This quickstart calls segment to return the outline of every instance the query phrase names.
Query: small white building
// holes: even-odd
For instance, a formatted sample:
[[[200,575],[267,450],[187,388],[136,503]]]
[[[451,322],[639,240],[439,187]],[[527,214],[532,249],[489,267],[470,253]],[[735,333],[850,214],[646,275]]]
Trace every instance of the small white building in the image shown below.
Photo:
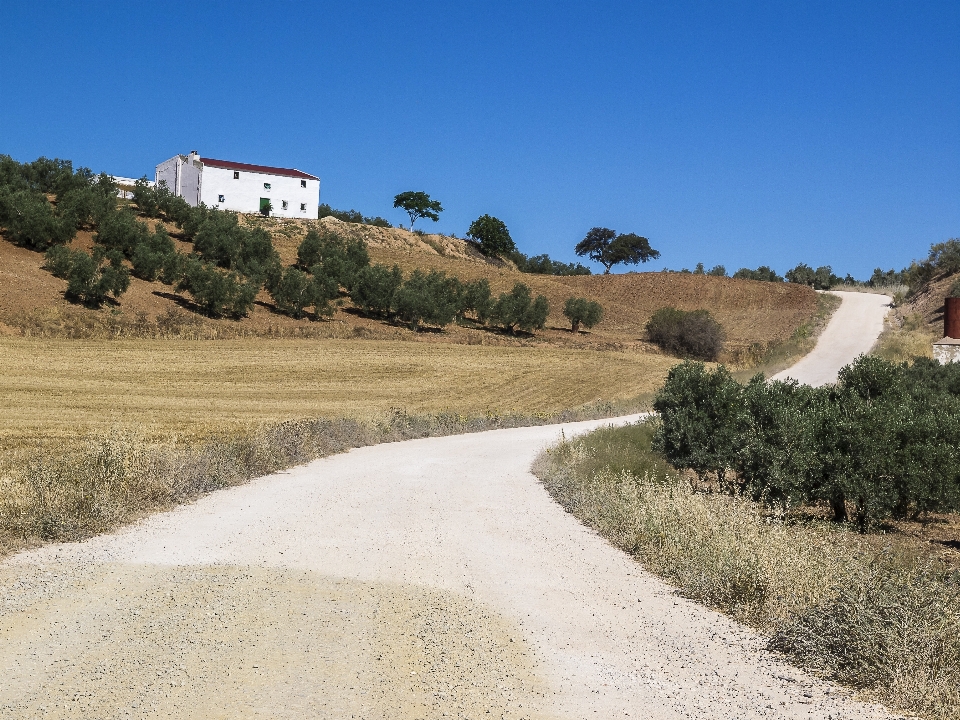
[[[320,178],[298,170],[248,164],[200,157],[195,150],[188,155],[178,155],[156,166],[156,183],[165,182],[168,189],[194,207],[202,203],[209,207],[246,213],[260,213],[269,202],[272,216],[317,219],[320,189]]]

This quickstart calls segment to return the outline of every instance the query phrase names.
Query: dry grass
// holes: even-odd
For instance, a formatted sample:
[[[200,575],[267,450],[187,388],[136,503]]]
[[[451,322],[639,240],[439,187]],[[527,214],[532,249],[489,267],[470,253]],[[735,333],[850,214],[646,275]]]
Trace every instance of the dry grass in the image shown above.
[[[818,339],[834,313],[841,305],[842,299],[834,294],[817,293],[817,309],[815,314],[797,328],[790,338],[770,345],[765,349],[757,346],[755,355],[749,356],[738,366],[734,365],[734,376],[741,380],[747,380],[760,372],[769,377],[793,365],[815,347]]]
[[[420,342],[514,346],[531,342],[556,346],[657,352],[645,342],[644,324],[656,310],[667,305],[686,310],[707,308],[724,327],[728,341],[722,360],[740,365],[754,362],[772,347],[789,340],[817,311],[816,294],[808,287],[785,283],[767,283],[673,273],[633,273],[603,276],[557,277],[518,273],[510,263],[486,261],[464,240],[438,235],[419,235],[408,231],[342,223],[329,218],[319,221],[292,221],[246,217],[243,221],[262,225],[271,232],[283,261],[290,264],[309,225],[365,237],[374,262],[397,264],[407,273],[418,268],[443,270],[464,279],[487,278],[496,293],[506,291],[521,281],[549,299],[552,309],[546,328],[533,338],[517,338],[479,328],[450,326],[441,333],[419,333],[354,314],[347,301],[330,321],[296,320],[277,313],[268,294],[262,291],[249,316],[240,320],[204,318],[194,313],[187,299],[176,294],[171,287],[134,278],[117,305],[94,310],[72,306],[62,297],[67,283],[42,269],[43,255],[0,241],[0,333],[53,338],[113,339],[117,338],[352,337],[354,332],[380,339],[392,338]],[[573,334],[561,311],[565,300],[572,296],[588,297],[603,304],[605,320],[590,331]],[[73,242],[74,247],[90,248],[93,234],[82,230]],[[192,246],[178,240],[179,249],[188,253]]]
[[[790,521],[768,515],[751,501],[697,492],[649,450],[653,431],[650,424],[598,431],[546,451],[533,468],[551,494],[569,512],[678,588],[680,593],[729,614],[769,634],[771,648],[785,653],[799,664],[823,676],[855,687],[892,707],[936,719],[960,718],[960,578],[915,544],[865,538],[824,523]]]
[[[933,358],[933,342],[941,337],[923,319],[918,313],[912,313],[896,310],[888,315],[884,328],[872,352],[886,360],[896,363],[912,361],[916,357]]]
[[[551,413],[597,400],[618,400],[654,392],[675,360],[666,356],[539,347],[495,347],[386,341],[247,339],[220,341],[190,341],[178,340],[97,342],[0,337],[4,369],[0,379],[0,443],[9,447],[42,438],[68,438],[115,427],[137,427],[148,436],[207,436],[223,430],[297,418],[322,417],[374,418],[397,408],[413,413],[455,412],[467,414]]]
[[[415,416],[398,410],[370,420],[343,419],[314,419],[265,424],[251,430],[236,430],[199,441],[153,440],[133,431],[116,429],[81,438],[58,447],[55,453],[48,447],[22,447],[0,458],[0,555],[49,541],[77,540],[108,530],[146,514],[188,501],[202,494],[350,448],[386,442],[504,428],[581,420],[634,412],[644,405],[643,398],[618,402],[598,402],[558,412],[469,415],[449,412]]]

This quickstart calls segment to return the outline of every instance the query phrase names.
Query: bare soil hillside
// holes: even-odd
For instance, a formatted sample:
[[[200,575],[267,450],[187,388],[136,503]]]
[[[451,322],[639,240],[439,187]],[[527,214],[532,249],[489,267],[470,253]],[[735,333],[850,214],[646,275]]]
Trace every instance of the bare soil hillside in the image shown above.
[[[725,360],[734,362],[759,355],[767,348],[787,340],[817,313],[816,294],[807,287],[673,273],[647,273],[562,277],[520,273],[508,262],[483,258],[470,243],[458,238],[340,222],[332,217],[316,221],[288,221],[247,216],[243,222],[262,225],[269,230],[285,264],[294,261],[297,247],[310,225],[366,240],[373,262],[399,265],[406,273],[416,268],[443,270],[464,279],[488,278],[496,294],[522,281],[549,299],[552,311],[545,331],[535,336],[514,337],[490,330],[451,326],[443,332],[417,332],[358,316],[347,303],[326,321],[295,320],[275,312],[268,294],[262,292],[250,316],[241,320],[211,319],[200,316],[185,296],[178,295],[170,286],[135,279],[117,304],[95,311],[73,305],[64,299],[66,284],[42,268],[43,255],[0,241],[0,333],[61,337],[88,337],[143,334],[200,337],[272,336],[277,337],[364,337],[492,345],[512,345],[533,342],[604,349],[633,349],[655,351],[644,342],[644,325],[654,311],[663,306],[709,309],[723,325],[728,341]],[[561,311],[566,298],[574,295],[595,299],[604,306],[604,321],[593,330],[573,336]],[[73,242],[74,247],[90,247],[93,234],[81,231]],[[180,243],[182,249],[189,252],[189,243]],[[175,237],[177,228],[167,227]]]

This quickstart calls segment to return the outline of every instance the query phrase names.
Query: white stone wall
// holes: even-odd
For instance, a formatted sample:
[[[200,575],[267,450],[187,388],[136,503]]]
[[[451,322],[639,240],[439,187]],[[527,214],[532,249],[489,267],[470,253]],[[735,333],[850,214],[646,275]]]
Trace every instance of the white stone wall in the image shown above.
[[[203,166],[200,198],[207,206],[247,213],[259,213],[261,198],[269,198],[273,207],[272,216],[290,218],[305,218],[316,219],[318,212],[320,185],[319,180],[305,179],[241,170],[237,171],[208,165]],[[239,174],[238,178],[234,177],[235,173]]]
[[[933,350],[934,359],[943,364],[951,363],[960,361],[960,344],[934,343]]]

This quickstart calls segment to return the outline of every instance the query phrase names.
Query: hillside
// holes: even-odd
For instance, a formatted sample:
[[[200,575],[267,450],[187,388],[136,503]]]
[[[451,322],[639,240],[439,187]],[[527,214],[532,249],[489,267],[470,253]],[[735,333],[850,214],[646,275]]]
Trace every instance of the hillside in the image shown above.
[[[734,361],[790,338],[817,310],[816,294],[807,287],[673,273],[647,273],[562,277],[519,273],[511,264],[484,258],[468,243],[458,238],[346,223],[328,217],[318,221],[288,221],[248,216],[243,222],[267,227],[285,264],[293,262],[298,245],[310,225],[362,238],[368,243],[373,262],[399,265],[406,273],[415,268],[442,270],[464,279],[488,278],[495,293],[504,292],[520,280],[548,298],[552,307],[546,330],[536,335],[535,342],[602,349],[653,349],[644,342],[644,325],[655,310],[668,305],[684,309],[707,308],[719,319],[727,334],[726,359]],[[0,333],[76,337],[144,334],[195,337],[273,336],[278,337],[364,337],[473,344],[508,345],[531,342],[531,337],[516,338],[496,332],[452,326],[441,332],[414,333],[402,327],[358,316],[347,303],[328,321],[295,320],[275,312],[268,295],[262,291],[250,316],[241,320],[209,319],[194,312],[187,298],[176,294],[170,286],[134,279],[119,303],[94,312],[65,301],[63,294],[67,284],[42,268],[43,255],[0,241]],[[573,294],[599,301],[605,309],[605,320],[591,332],[572,336],[561,313],[564,301]],[[88,248],[92,245],[92,232],[79,232],[72,246]],[[189,243],[179,242],[182,250],[189,251]],[[176,238],[177,228],[167,227]]]

